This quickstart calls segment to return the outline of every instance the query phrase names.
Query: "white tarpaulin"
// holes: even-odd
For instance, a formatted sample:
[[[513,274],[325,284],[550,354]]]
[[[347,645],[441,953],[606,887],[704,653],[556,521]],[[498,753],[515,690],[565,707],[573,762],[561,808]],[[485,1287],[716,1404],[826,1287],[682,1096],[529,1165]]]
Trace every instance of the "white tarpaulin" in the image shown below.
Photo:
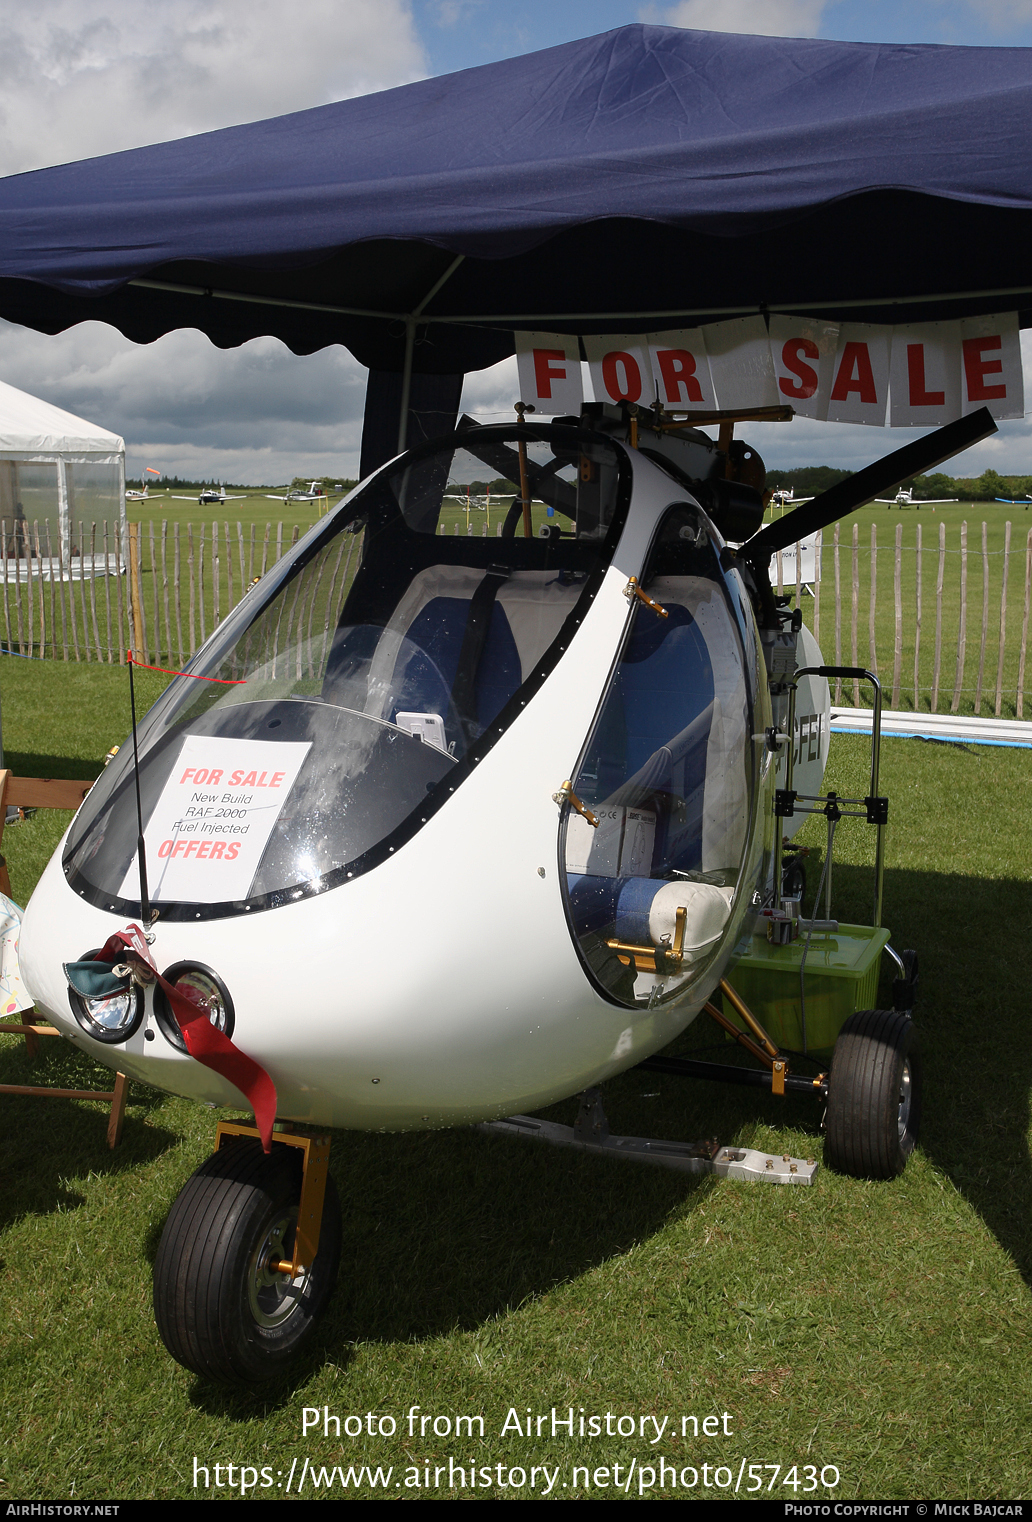
[[[121,437],[0,381],[0,458],[51,459],[58,455],[94,459],[101,458],[104,463],[114,463],[124,455],[124,443]]]
[[[985,406],[997,420],[1024,417],[1023,381],[1017,313],[897,327],[857,323],[842,324],[781,314],[749,317],[667,333],[583,338],[595,400],[651,405],[657,398],[667,407],[738,411],[789,403],[799,414],[823,420],[898,427],[939,426]],[[521,399],[543,415],[575,414],[584,400],[578,337],[527,332],[516,334]]]
[[[0,381],[0,517],[3,561],[26,561],[25,576],[17,566],[2,573],[7,581],[38,574],[48,565],[47,580],[56,574],[48,568],[51,556],[63,560],[67,580],[72,559],[78,562],[78,576],[95,574],[81,537],[91,540],[93,525],[110,524],[121,542],[122,559],[126,552],[124,443],[122,437]]]

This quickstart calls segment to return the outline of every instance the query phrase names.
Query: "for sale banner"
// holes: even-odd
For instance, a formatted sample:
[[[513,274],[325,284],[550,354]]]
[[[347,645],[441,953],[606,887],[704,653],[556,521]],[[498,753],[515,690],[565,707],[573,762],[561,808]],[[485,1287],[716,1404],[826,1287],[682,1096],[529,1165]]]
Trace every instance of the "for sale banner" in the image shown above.
[[[149,893],[152,902],[216,903],[246,898],[270,837],[311,746],[311,742],[275,742],[188,735],[144,831]],[[120,890],[125,898],[139,897],[139,867],[135,855]]]
[[[1023,378],[1017,313],[1001,314],[955,321],[892,326],[860,323],[837,324],[821,319],[773,313],[766,321],[758,315],[664,333],[587,336],[583,339],[595,400],[691,409],[739,411],[788,403],[800,414],[822,420],[894,427],[940,426],[984,405],[998,421],[1024,416]],[[516,334],[521,397],[541,414],[577,413],[583,398],[579,340],[568,335],[526,332]]]

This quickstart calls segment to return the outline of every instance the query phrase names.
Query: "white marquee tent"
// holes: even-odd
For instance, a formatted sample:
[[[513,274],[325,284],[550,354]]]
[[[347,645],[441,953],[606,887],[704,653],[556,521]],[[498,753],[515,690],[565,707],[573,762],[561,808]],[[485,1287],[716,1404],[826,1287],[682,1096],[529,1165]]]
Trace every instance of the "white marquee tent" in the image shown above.
[[[61,575],[64,579],[106,572],[110,566],[102,552],[106,530],[112,559],[116,542],[123,554],[126,530],[124,444],[123,438],[0,381],[0,579],[26,579],[28,574]]]

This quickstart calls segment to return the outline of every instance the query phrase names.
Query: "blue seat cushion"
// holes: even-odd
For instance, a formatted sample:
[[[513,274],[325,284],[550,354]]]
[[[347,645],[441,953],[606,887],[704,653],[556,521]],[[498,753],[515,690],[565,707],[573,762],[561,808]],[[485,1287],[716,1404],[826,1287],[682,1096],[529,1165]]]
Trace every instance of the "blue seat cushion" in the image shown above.
[[[637,877],[614,878],[587,874],[571,874],[567,880],[572,917],[578,934],[606,931],[622,941],[640,945],[650,945],[649,917],[655,895],[668,884],[668,880]]]

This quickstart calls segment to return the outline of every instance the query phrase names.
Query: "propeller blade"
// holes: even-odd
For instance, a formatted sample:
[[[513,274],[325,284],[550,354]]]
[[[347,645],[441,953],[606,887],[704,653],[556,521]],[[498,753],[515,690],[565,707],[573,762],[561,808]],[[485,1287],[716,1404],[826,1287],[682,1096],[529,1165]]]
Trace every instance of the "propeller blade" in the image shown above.
[[[740,555],[756,568],[765,567],[774,553],[836,522],[883,491],[892,489],[908,478],[928,471],[997,431],[997,426],[988,409],[983,408],[908,444],[839,482],[807,503],[766,526],[742,547]]]

